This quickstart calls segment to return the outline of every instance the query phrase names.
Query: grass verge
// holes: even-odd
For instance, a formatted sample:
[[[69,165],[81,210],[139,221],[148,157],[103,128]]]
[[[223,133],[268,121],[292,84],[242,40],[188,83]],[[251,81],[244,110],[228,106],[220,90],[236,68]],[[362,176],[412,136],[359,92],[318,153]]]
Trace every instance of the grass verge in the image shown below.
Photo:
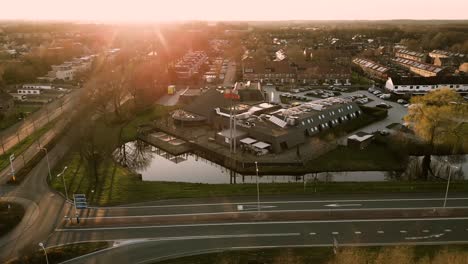
[[[22,217],[23,218],[25,211],[23,207],[20,204],[4,202],[0,202],[0,236],[5,235],[12,230],[13,230],[16,225],[21,222]]]
[[[376,264],[412,263],[417,264],[439,264],[444,263],[457,264],[468,263],[468,246],[464,245],[452,245],[450,246],[419,246],[397,247],[387,247],[339,248],[338,252],[335,256],[332,247],[298,248],[264,249],[243,251],[230,251],[185,257],[159,262],[161,264],[257,264],[270,263],[293,264],[304,264],[308,263],[321,264],[361,263]]]
[[[8,150],[4,153],[5,154],[0,155],[0,170],[2,170],[9,166],[9,156],[14,153],[16,157],[20,157],[18,156],[25,151],[41,137],[46,133],[52,128],[53,128],[57,121],[55,120],[47,124],[40,129],[37,130]]]
[[[48,248],[47,251],[49,263],[58,263],[78,257],[87,254],[100,250],[104,249],[110,246],[108,242],[85,242],[87,243],[82,243],[60,246],[58,247]],[[16,260],[9,262],[9,264],[20,264],[45,263],[45,258],[43,250],[38,250],[31,254],[23,256]]]

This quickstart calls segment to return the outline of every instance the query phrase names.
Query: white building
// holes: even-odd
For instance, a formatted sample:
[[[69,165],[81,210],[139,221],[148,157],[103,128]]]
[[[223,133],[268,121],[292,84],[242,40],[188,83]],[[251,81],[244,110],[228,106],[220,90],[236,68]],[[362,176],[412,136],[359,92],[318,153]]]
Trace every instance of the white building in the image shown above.
[[[447,88],[453,89],[457,92],[462,93],[468,93],[468,77],[464,76],[443,76],[441,77],[417,77],[397,78],[393,78],[389,77],[385,85],[386,89],[396,94],[424,94],[428,92],[436,89]]]
[[[52,85],[46,84],[23,84],[22,87],[24,89],[32,89],[47,90],[51,90],[53,88]]]
[[[21,88],[17,90],[17,93],[21,95],[37,95],[41,94],[41,89],[37,89],[33,88],[32,89],[28,88]]]

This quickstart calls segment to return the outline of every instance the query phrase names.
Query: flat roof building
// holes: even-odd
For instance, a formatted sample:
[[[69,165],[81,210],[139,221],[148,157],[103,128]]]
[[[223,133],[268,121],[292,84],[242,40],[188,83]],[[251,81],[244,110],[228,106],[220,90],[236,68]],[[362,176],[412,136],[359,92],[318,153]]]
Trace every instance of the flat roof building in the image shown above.
[[[468,76],[443,76],[439,77],[416,77],[394,78],[389,78],[385,84],[385,88],[391,92],[398,94],[423,94],[436,89],[445,88],[455,89],[454,90],[460,93],[468,93]]]

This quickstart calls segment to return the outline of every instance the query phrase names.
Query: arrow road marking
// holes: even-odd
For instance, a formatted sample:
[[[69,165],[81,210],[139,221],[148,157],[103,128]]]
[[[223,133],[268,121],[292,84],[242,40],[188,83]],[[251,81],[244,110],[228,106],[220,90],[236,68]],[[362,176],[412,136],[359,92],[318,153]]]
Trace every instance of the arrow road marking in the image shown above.
[[[333,208],[342,207],[359,207],[363,205],[361,204],[340,204],[334,203],[336,204],[328,204],[323,206],[330,207],[335,207]]]

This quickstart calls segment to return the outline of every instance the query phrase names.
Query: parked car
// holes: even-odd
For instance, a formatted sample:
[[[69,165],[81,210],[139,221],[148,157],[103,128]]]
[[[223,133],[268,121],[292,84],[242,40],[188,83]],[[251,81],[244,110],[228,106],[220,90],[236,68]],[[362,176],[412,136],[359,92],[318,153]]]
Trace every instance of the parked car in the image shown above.
[[[398,98],[397,103],[402,104],[407,104],[407,101],[403,99],[399,99]]]
[[[374,95],[378,95],[382,93],[379,91],[374,91],[373,93]]]
[[[380,103],[375,106],[377,107],[387,109],[391,108],[391,106],[385,103]]]
[[[368,92],[372,93],[376,91],[374,88],[370,88],[369,87]]]
[[[389,94],[383,94],[379,96],[380,99],[384,99],[384,100],[392,98],[391,97],[391,95]]]

